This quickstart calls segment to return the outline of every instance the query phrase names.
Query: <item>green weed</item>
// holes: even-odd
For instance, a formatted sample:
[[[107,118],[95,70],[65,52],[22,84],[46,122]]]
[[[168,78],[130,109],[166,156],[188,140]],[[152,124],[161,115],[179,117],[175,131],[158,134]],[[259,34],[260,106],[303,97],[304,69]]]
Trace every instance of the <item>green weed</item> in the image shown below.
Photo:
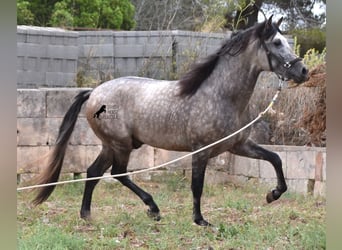
[[[40,206],[34,207],[29,203],[34,195],[23,192],[18,193],[17,221],[18,233],[18,249],[151,249],[325,249],[326,238],[325,231],[325,199],[292,194],[285,195],[272,204],[267,204],[265,200],[266,189],[253,183],[240,187],[229,185],[205,185],[202,202],[202,214],[215,226],[207,228],[199,227],[192,222],[192,198],[189,181],[182,176],[176,174],[161,178],[158,182],[136,182],[153,196],[161,210],[162,220],[157,222],[150,219],[146,214],[146,207],[133,193],[118,183],[100,182],[94,192],[92,207],[92,221],[87,222],[79,218],[79,211],[84,184],[79,184],[59,186],[48,200]]]

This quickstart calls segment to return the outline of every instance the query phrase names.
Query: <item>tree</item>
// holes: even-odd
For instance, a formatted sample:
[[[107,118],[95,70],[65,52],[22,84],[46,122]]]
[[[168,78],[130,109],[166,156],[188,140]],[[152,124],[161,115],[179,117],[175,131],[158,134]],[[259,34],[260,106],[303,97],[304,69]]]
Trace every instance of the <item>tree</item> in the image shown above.
[[[132,2],[135,6],[136,9],[135,18],[137,25],[136,30],[167,30],[172,29],[195,30],[199,25],[203,24],[205,17],[205,10],[208,6],[208,2],[212,1],[210,0],[142,0],[132,0]]]
[[[24,24],[28,25],[32,25],[34,22],[34,16],[32,12],[30,11],[29,6],[31,4],[27,1],[18,0],[17,3],[17,24],[20,25],[24,25]]]
[[[67,4],[64,2],[57,2],[55,5],[54,10],[52,14],[51,19],[49,23],[50,24],[53,26],[66,27],[72,27],[74,22],[74,20],[72,14],[68,11]]]
[[[225,14],[225,17],[227,21],[225,25],[225,27],[231,30],[244,29],[245,29],[254,25],[258,20],[258,14],[260,9],[261,9],[263,2],[263,0],[240,0],[238,1],[228,1],[230,6],[227,10]]]
[[[24,0],[19,0],[17,6],[18,11],[20,14],[18,17],[18,24],[30,24],[40,26],[55,26],[84,28],[97,28],[120,29],[131,30],[135,25],[134,17],[135,9],[129,0],[33,0],[29,2],[25,2]]]
[[[40,26],[48,26],[55,3],[59,2],[61,1],[55,0],[30,0],[29,3],[30,3],[28,7],[31,12],[32,12],[34,16],[34,20],[33,25]]]
[[[291,1],[285,0],[264,0],[265,5],[265,9],[272,9],[284,14],[284,23],[286,24],[285,29],[288,30],[292,30],[298,28],[320,28],[325,25],[326,14],[325,11],[318,14],[314,12],[314,8],[319,5],[325,8],[326,0],[289,0]]]

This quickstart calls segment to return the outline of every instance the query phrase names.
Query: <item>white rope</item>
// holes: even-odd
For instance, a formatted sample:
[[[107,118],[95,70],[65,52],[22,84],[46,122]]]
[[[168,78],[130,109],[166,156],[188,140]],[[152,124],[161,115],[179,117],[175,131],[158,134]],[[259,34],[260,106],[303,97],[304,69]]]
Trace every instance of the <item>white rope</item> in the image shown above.
[[[166,166],[196,154],[229,139],[239,133],[246,129],[252,125],[256,122],[264,115],[265,115],[275,102],[281,90],[281,84],[280,87],[277,91],[270,103],[264,111],[260,112],[258,116],[253,120],[238,130],[231,134],[210,144],[203,147],[199,149],[177,158],[159,165],[152,167],[135,171],[119,174],[112,175],[108,175],[96,177],[78,179],[62,181],[43,184],[29,186],[17,188],[17,191],[19,191],[37,188],[49,186],[59,185],[63,184],[81,182],[85,181],[98,180],[108,178],[114,178],[126,176],[129,176],[146,172],[158,169]]]

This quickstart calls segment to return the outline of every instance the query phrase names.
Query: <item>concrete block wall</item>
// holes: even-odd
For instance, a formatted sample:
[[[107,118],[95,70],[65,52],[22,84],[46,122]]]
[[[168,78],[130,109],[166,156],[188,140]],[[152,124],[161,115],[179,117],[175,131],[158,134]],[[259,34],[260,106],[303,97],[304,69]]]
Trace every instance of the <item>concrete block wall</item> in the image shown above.
[[[173,79],[184,71],[185,62],[194,60],[197,56],[204,57],[219,47],[223,38],[228,35],[202,33],[186,31],[69,31],[57,28],[51,28],[28,26],[17,26],[17,88],[55,87],[76,87],[76,81],[78,73],[96,83],[122,76],[141,76],[159,79]]]
[[[17,26],[17,84],[18,88],[35,88],[40,86],[55,87],[64,87],[75,86],[75,79],[77,68],[78,33],[56,28],[46,28],[26,26]]]
[[[114,65],[115,76],[141,76],[162,79],[169,79],[172,71],[172,32],[168,31],[121,31],[114,33]]]
[[[83,31],[78,33],[78,72],[81,72],[86,77],[90,77],[95,80],[102,80],[108,79],[113,76],[114,62],[114,31]]]
[[[55,142],[59,128],[65,113],[70,106],[75,96],[86,88],[43,88],[39,89],[17,89],[17,173],[25,179],[40,172],[46,165],[47,156]],[[326,184],[326,149],[313,147],[281,146],[273,146],[265,145],[266,148],[279,154],[283,162],[283,168],[289,191],[303,193],[312,193],[316,195],[325,196]],[[271,164],[265,161],[241,157],[227,153],[223,153],[209,161],[206,178],[207,183],[239,182],[254,179],[266,184],[273,188],[276,184],[276,177],[275,172]],[[65,173],[85,173],[90,164],[95,160],[101,149],[101,142],[89,127],[82,109],[69,143],[62,170]],[[158,165],[174,159],[185,154],[185,152],[176,152],[159,149],[144,145],[140,149],[133,151],[128,166],[129,171],[142,169]],[[176,171],[181,171],[189,177],[191,172],[191,158],[186,158],[181,161],[153,172],[137,176],[149,181],[156,173],[166,173]]]
[[[223,33],[205,33],[186,31],[79,31],[69,31],[57,28],[52,28],[28,26],[17,26],[17,88],[58,87],[76,87],[76,78],[81,75],[87,79],[84,83],[94,85],[109,79],[124,76],[141,76],[159,79],[178,79],[195,59],[204,57],[212,53],[219,48],[223,40],[229,36],[231,32]],[[294,43],[290,38],[290,43]]]

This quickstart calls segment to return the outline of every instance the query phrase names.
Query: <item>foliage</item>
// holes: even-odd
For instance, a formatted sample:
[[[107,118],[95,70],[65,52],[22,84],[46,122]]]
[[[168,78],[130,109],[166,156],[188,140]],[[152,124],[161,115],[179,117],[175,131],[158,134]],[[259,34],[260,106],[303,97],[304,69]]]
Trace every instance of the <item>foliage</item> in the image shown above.
[[[317,66],[325,63],[326,49],[326,48],[323,49],[321,53],[314,48],[308,49],[304,56],[304,63],[307,65],[309,69],[312,69]]]
[[[68,8],[66,2],[57,2],[55,5],[54,10],[51,17],[50,23],[52,26],[67,27],[72,27],[74,22],[74,20],[72,14],[67,10]]]
[[[91,222],[86,222],[79,218],[78,212],[82,195],[83,183],[76,183],[70,186],[59,186],[48,201],[37,207],[33,207],[29,204],[32,194],[25,192],[18,193],[17,217],[18,241],[19,249],[198,249],[325,249],[326,238],[325,225],[326,210],[324,198],[314,198],[310,195],[305,196],[285,193],[277,202],[267,205],[264,198],[267,189],[252,181],[241,187],[230,185],[205,185],[202,205],[204,214],[217,228],[205,228],[193,225],[191,216],[192,206],[192,198],[189,181],[180,174],[158,178],[153,182],[136,182],[153,195],[161,210],[162,218],[160,222],[152,221],[146,214],[144,205],[137,196],[118,183],[100,181],[94,192],[92,206],[93,218]]]
[[[318,28],[312,28],[310,29],[296,29],[291,32],[291,35],[295,36],[297,40],[297,43],[300,44],[300,56],[302,56],[303,57],[305,53],[311,49],[314,49],[321,53],[322,53],[326,45],[326,33],[324,29],[323,30]]]
[[[30,9],[29,8],[30,3],[28,1],[22,0],[18,0],[17,3],[17,24],[20,25],[32,25],[34,22],[34,16]]]
[[[227,0],[228,7],[225,14],[225,17],[227,21],[227,22],[225,27],[231,30],[245,29],[252,26],[258,21],[258,17],[259,9],[262,6],[263,0],[240,0],[236,1],[232,0]]]
[[[32,0],[31,2],[19,1],[17,5],[18,11],[18,24],[29,24],[41,26],[51,26],[95,28],[120,29],[129,30],[135,27],[134,17],[135,9],[129,0],[53,0]]]

